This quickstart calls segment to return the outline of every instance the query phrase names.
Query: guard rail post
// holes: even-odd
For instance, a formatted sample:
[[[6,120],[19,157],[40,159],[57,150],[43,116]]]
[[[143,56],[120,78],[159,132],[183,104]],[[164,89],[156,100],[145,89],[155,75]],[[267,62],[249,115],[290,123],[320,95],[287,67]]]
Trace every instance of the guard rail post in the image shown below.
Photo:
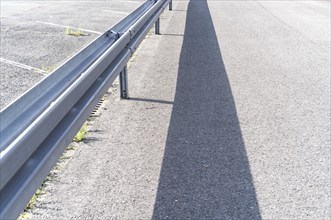
[[[119,76],[120,84],[120,95],[122,99],[127,99],[128,97],[128,81],[127,70],[127,66],[125,66],[123,70],[120,73],[120,78]]]
[[[155,34],[159,35],[160,33],[160,19],[159,17],[155,23]]]
[[[169,11],[172,11],[172,0],[169,2]]]

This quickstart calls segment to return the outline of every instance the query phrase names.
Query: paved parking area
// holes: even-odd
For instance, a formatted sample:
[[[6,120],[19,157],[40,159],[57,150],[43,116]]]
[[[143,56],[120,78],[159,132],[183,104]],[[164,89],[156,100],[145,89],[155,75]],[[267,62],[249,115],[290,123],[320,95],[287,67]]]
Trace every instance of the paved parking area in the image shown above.
[[[53,70],[60,66],[65,61],[123,18],[141,5],[146,0],[133,0],[129,1],[121,0],[99,1],[13,1],[5,0],[1,2],[1,46],[0,59],[1,65],[0,92],[0,109],[2,109],[11,102],[49,74]],[[68,34],[70,30],[79,34],[79,36]]]

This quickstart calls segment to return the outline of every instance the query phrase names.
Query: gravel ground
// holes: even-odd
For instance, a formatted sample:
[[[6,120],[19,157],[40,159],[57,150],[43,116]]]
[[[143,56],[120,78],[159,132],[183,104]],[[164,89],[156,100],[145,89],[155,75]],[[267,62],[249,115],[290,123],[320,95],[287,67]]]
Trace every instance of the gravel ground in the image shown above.
[[[161,35],[152,35],[143,44],[129,70],[130,100],[119,100],[115,85],[110,91],[98,115],[89,122],[89,132],[65,168],[47,188],[47,193],[39,198],[37,207],[29,213],[31,219],[188,219],[330,219],[330,169],[331,165],[330,136],[330,2],[318,1],[192,1],[174,1],[174,11],[165,13],[161,21]]]

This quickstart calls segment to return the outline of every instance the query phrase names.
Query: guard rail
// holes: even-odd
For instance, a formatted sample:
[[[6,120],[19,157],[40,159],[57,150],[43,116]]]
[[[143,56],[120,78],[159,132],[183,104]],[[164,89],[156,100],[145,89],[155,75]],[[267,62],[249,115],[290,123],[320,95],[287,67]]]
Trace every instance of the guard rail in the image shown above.
[[[170,10],[172,9],[172,0],[148,0],[112,28],[107,31],[53,72],[47,77],[8,106],[0,114],[0,136],[1,140],[0,147],[0,219],[10,219],[17,218],[58,160],[61,155],[92,112],[94,108],[115,79],[119,76],[120,82],[121,98],[128,98],[127,72],[126,64],[150,29],[155,23],[155,32],[159,34],[160,22],[159,18],[161,14],[168,5]]]

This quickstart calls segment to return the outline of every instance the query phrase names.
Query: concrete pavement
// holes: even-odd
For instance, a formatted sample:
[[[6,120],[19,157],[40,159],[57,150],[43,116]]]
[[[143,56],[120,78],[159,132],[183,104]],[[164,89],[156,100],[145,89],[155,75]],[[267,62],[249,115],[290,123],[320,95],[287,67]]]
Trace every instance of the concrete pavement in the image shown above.
[[[65,168],[46,189],[47,193],[39,198],[38,206],[31,211],[31,219],[90,219],[187,219],[330,219],[330,60],[330,2],[320,1],[259,1],[192,1],[174,1],[174,11],[166,11],[161,20],[161,35],[152,35],[143,43],[129,69],[130,100],[120,100],[116,84],[110,91],[98,114],[89,123],[89,132]]]

